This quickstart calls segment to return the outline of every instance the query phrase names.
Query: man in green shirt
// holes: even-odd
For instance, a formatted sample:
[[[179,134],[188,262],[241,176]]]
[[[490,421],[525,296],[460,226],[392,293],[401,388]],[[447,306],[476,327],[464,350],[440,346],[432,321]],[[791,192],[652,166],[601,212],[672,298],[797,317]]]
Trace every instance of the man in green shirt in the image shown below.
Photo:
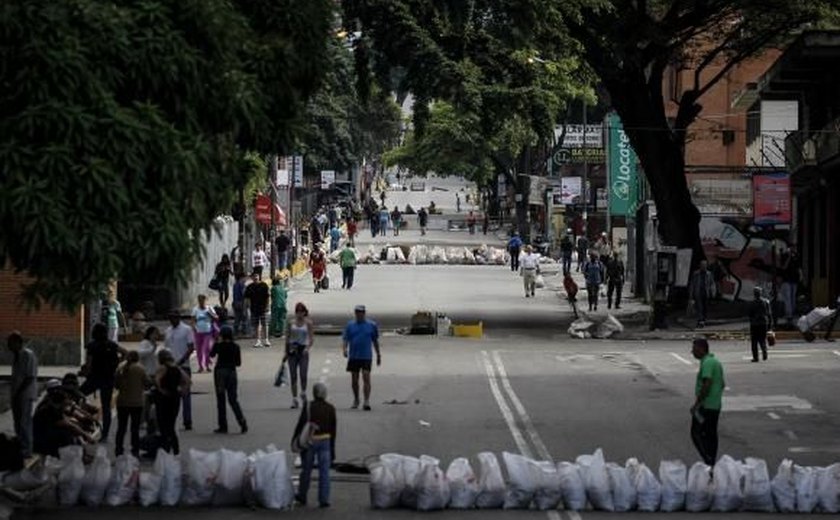
[[[722,405],[722,395],[725,386],[723,368],[719,360],[709,352],[709,344],[705,338],[695,338],[692,345],[692,355],[700,361],[700,367],[696,378],[695,395],[695,401],[691,409],[692,420],[691,431],[692,440],[705,464],[713,467],[717,458],[718,444],[718,435],[717,428]]]
[[[355,252],[347,242],[344,249],[339,253],[339,260],[343,278],[342,289],[351,290],[354,280],[354,273],[357,261]]]

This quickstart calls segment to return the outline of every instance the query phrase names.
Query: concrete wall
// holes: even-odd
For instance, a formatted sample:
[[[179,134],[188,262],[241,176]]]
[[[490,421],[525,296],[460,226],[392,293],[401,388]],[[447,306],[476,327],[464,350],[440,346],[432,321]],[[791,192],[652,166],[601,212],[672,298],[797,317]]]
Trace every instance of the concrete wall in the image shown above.
[[[217,230],[210,233],[210,237],[205,237],[205,254],[203,262],[195,267],[187,287],[180,291],[180,298],[181,306],[185,308],[192,308],[196,303],[196,299],[199,294],[211,295],[215,297],[217,293],[209,289],[208,285],[214,274],[216,264],[220,261],[223,254],[229,254],[236,245],[239,234],[239,227],[237,222],[229,216],[215,218],[214,224]],[[246,249],[245,253],[246,263],[250,261],[250,249]],[[210,301],[215,303],[215,298]]]

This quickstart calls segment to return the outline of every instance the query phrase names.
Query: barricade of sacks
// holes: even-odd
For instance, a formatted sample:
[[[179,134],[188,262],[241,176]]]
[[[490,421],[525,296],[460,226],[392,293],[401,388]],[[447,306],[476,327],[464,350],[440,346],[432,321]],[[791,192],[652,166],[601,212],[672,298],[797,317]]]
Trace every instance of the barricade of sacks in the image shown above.
[[[482,245],[477,248],[416,245],[411,248],[407,259],[408,263],[413,265],[434,264],[467,265],[503,265],[507,263],[509,257],[506,251],[500,248],[495,248]]]
[[[150,470],[141,472],[140,461],[132,455],[117,456],[112,466],[105,447],[98,446],[90,464],[84,464],[84,452],[82,446],[71,446],[60,449],[59,458],[48,457],[42,469],[25,478],[31,486],[49,484],[55,485],[57,504],[63,506],[82,504],[88,506],[122,506],[136,503],[145,506],[229,506],[246,505],[277,510],[292,508],[294,499],[291,468],[286,453],[271,446],[251,454],[223,449],[218,451],[208,452],[191,449],[180,457],[160,450]],[[4,481],[4,485],[12,486],[11,482]]]
[[[719,512],[751,511],[762,512],[837,513],[840,509],[840,464],[823,467],[803,467],[784,459],[772,480],[764,459],[748,458],[743,462],[724,455],[712,469],[700,461],[689,468],[680,460],[666,460],[659,463],[658,476],[647,466],[633,457],[623,465],[605,462],[602,450],[598,448],[593,455],[582,455],[573,462],[534,461],[520,455],[504,452],[502,457],[506,470],[506,479],[495,454],[488,452],[478,453],[479,472],[475,471],[467,458],[454,459],[444,472],[438,459],[425,455],[418,458],[396,454],[383,454],[370,468],[370,500],[375,509],[404,508],[426,511],[447,509],[527,509],[552,510],[560,508],[575,511],[590,509],[613,512],[639,511],[648,512],[662,511]]]

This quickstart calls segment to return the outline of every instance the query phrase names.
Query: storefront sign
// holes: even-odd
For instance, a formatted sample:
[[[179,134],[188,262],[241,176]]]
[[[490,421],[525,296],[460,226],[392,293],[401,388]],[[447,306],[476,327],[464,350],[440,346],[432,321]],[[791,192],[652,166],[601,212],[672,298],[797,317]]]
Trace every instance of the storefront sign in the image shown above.
[[[276,174],[275,185],[279,188],[288,188],[290,179],[290,174],[289,170],[285,169],[278,169]]]
[[[753,198],[754,220],[755,224],[763,225],[789,224],[791,220],[791,201],[790,178],[789,174],[782,172],[767,174],[753,175]]]
[[[591,124],[587,125],[577,124],[569,124],[555,127],[555,139],[558,143],[562,137],[561,148],[603,148],[603,130],[601,124]]]
[[[268,225],[271,223],[271,200],[269,196],[261,194],[256,196],[255,205],[255,220],[261,224]]]
[[[332,170],[321,170],[321,190],[327,190],[336,183],[335,182],[336,172]]]
[[[609,207],[611,215],[627,215],[635,209],[636,204],[638,176],[637,167],[638,159],[623,128],[621,121],[617,114],[613,112],[607,115],[607,123],[609,127],[609,159],[608,163],[609,185]]]
[[[576,204],[581,202],[582,188],[582,177],[564,177],[561,179],[560,200],[561,204],[569,205]]]
[[[294,179],[295,187],[303,187],[303,156],[285,156],[285,163],[280,161],[279,168],[287,170]]]

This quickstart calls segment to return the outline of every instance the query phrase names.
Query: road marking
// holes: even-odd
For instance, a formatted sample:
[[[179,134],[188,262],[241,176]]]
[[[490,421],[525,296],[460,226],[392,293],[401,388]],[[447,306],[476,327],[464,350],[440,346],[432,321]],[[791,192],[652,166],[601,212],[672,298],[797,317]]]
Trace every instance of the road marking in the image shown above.
[[[485,368],[492,393],[507,425],[521,454],[532,459],[532,453],[522,433],[517,426],[513,413],[504,398],[497,382],[494,368],[487,351],[481,351],[483,363]]]
[[[673,352],[669,354],[676,359],[684,364],[688,365],[692,365],[692,362],[686,359],[680,355]]]
[[[768,412],[767,414],[769,418],[773,419],[774,420],[780,420],[780,416],[777,414],[773,412]]]
[[[784,430],[784,435],[790,440],[798,440],[798,437],[793,430]]]
[[[789,408],[795,410],[813,410],[812,404],[806,400],[794,396],[784,395],[724,395],[725,408],[728,412],[763,411],[770,409]]]
[[[784,354],[772,353],[769,358],[776,359],[801,358],[809,357],[809,354]],[[742,359],[746,361],[746,360],[750,360],[753,358],[750,356],[743,356]]]
[[[575,511],[568,511],[566,512],[569,518],[569,520],[582,520],[582,515],[579,513]]]
[[[325,364],[332,364],[332,359],[328,358],[325,360]]]
[[[328,374],[330,371],[331,370],[327,367],[325,367],[321,369],[322,374]]]
[[[838,356],[840,356],[840,351],[836,350],[834,350],[833,353],[834,354]]]

